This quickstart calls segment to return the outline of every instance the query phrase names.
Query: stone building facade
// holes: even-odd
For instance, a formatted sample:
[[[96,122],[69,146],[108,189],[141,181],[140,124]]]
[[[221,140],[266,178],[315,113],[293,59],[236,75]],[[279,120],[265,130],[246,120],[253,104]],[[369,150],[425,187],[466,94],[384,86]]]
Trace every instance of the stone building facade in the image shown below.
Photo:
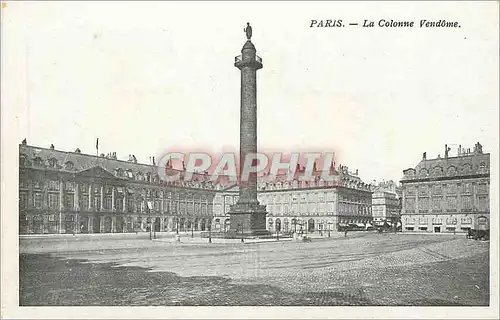
[[[338,169],[335,181],[321,181],[319,172],[309,181],[299,181],[298,176],[292,181],[286,181],[285,177],[279,177],[265,181],[259,181],[258,188],[258,199],[261,204],[266,206],[267,216],[266,226],[267,230],[274,233],[279,231],[283,233],[295,231],[306,233],[320,233],[337,230],[339,226],[352,223],[365,225],[372,222],[371,206],[372,194],[370,185],[365,183],[354,173],[349,173],[347,169],[343,167]],[[232,186],[217,194],[214,199],[214,230],[223,231],[228,230],[229,222],[229,217],[228,213],[231,205],[237,201],[238,193],[238,186]]]
[[[425,232],[466,232],[470,229],[489,229],[490,214],[489,199],[490,175],[490,154],[482,152],[482,147],[478,142],[473,149],[474,150],[458,148],[457,156],[449,157],[450,148],[446,145],[444,156],[429,160],[424,152],[422,159],[415,168],[410,168],[403,171],[404,176],[401,181],[403,198],[402,207],[402,217],[403,231],[410,232],[414,231]]]
[[[151,227],[156,231],[175,231],[206,230],[210,227],[213,210],[213,200],[217,187],[200,174],[195,177],[197,181],[187,182],[165,183],[159,179],[155,164],[138,164],[134,156],[130,156],[128,161],[117,160],[115,154],[96,156],[81,153],[78,149],[73,152],[57,151],[51,145],[50,149],[29,146],[23,141],[19,150],[19,234],[70,233],[104,233],[148,231]]]
[[[391,225],[399,223],[401,212],[401,204],[400,197],[397,192],[398,186],[392,181],[379,183],[377,187],[374,187],[372,197],[372,211],[374,226],[381,226],[387,224]]]

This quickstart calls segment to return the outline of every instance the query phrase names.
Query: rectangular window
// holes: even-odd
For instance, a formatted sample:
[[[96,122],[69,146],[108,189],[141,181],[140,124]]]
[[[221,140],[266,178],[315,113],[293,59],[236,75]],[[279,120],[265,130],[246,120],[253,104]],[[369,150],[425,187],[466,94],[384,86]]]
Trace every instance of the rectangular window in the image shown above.
[[[28,188],[30,183],[30,180],[24,179],[20,179],[19,182],[19,187],[22,188]]]
[[[488,211],[489,209],[489,200],[487,196],[479,196],[478,199],[478,206],[479,211],[484,212]]]
[[[471,210],[472,208],[471,196],[463,196],[461,197],[462,201],[462,210],[465,211]]]
[[[450,194],[456,194],[457,192],[457,185],[455,184],[448,184],[447,193]]]
[[[65,183],[65,189],[69,191],[74,191],[75,189],[75,183],[70,181],[69,181]]]
[[[59,207],[59,195],[57,194],[49,194],[48,196],[49,204],[49,208],[54,209],[58,209]]]
[[[435,212],[440,212],[442,211],[441,207],[441,203],[442,199],[441,197],[433,197],[432,200],[432,210]]]
[[[334,201],[334,192],[327,192],[326,195],[327,201]]]
[[[81,210],[88,210],[89,198],[90,197],[86,194],[81,194],[80,197],[80,203],[79,205]]]
[[[428,212],[429,208],[429,202],[428,198],[419,198],[418,206],[419,212]]]
[[[428,190],[427,186],[420,186],[418,190],[419,190],[419,196],[427,196],[428,194]]]
[[[74,206],[74,195],[72,194],[66,194],[64,197],[64,207],[67,209],[72,210]]]
[[[85,183],[80,183],[79,186],[79,190],[80,194],[84,193],[88,193],[89,189],[89,185]]]
[[[26,208],[28,205],[28,194],[25,192],[20,192],[19,195],[19,207],[22,208]]]
[[[35,193],[34,196],[34,207],[37,208],[41,208],[42,206],[42,194],[40,193]]]
[[[407,195],[412,196],[416,195],[415,194],[415,188],[413,187],[408,187],[406,191]]]
[[[414,227],[411,227],[407,226],[406,229],[408,231],[413,231],[414,229]]]
[[[104,200],[104,209],[109,210],[111,210],[112,206],[112,198],[110,197],[105,197]]]
[[[325,211],[325,204],[323,203],[319,203],[318,206],[318,210],[320,213],[324,213]]]
[[[94,207],[95,209],[100,210],[101,206],[101,203],[100,196],[96,196],[95,198],[94,196]]]
[[[123,199],[121,198],[115,198],[115,207],[117,211],[123,211]]]
[[[133,196],[134,195],[130,194],[127,199],[127,212],[133,212],[135,207],[134,204],[135,204],[134,201]]]
[[[456,212],[457,206],[457,198],[455,197],[446,197],[447,209],[448,212]]]
[[[60,185],[59,181],[53,180],[49,180],[49,190],[58,190],[60,189]]]
[[[433,194],[437,195],[441,195],[442,194],[442,190],[441,185],[435,185],[433,190]]]
[[[479,190],[476,192],[481,193],[488,193],[488,191],[487,184],[485,183],[482,183],[478,184],[477,190]]]
[[[406,212],[413,212],[411,213],[415,212],[415,199],[406,199]]]

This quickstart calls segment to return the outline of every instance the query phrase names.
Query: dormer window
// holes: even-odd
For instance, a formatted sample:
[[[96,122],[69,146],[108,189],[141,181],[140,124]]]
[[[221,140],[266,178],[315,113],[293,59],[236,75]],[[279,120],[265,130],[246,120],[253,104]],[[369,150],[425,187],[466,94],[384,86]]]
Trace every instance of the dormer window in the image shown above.
[[[75,167],[74,166],[73,162],[69,161],[68,160],[65,164],[65,169],[67,170],[71,170]]]
[[[21,155],[19,159],[19,165],[22,166],[26,166],[27,164],[27,160],[25,155]]]
[[[483,173],[486,172],[486,164],[485,162],[481,162],[479,166],[479,173]]]
[[[132,179],[133,178],[133,174],[131,169],[130,169],[128,170],[127,171],[127,177]]]
[[[57,159],[53,158],[52,158],[48,160],[49,167],[52,168],[57,168]]]
[[[40,157],[36,157],[33,161],[34,165],[37,167],[42,167],[43,165],[43,161]]]

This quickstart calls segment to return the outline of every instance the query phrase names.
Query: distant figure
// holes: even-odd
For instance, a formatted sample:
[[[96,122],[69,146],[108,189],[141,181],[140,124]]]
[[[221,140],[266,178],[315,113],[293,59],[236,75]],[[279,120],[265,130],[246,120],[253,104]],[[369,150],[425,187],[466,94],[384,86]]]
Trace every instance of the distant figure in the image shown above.
[[[249,23],[250,22],[247,22],[247,26],[244,30],[245,33],[246,31],[246,36],[248,40],[250,40],[252,36],[252,28]]]
[[[344,233],[345,233],[345,237],[347,237],[348,232],[347,228]]]

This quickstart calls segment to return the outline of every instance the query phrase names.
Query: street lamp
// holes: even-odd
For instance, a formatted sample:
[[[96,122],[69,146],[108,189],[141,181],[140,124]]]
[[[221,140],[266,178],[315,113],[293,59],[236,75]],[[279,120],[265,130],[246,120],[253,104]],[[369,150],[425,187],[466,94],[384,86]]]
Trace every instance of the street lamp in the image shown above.
[[[208,229],[209,227],[209,243],[212,243],[211,232],[211,220],[209,223]]]
[[[242,228],[241,229],[241,242],[244,242],[243,237],[243,229],[241,224],[238,224],[238,229]]]
[[[149,218],[150,236],[150,240],[154,239],[153,238],[153,229],[152,231],[153,225],[152,219],[151,217],[152,203],[151,201],[147,201],[147,207]],[[154,235],[154,238],[156,238],[156,235]]]
[[[191,237],[194,238],[194,221],[191,221],[191,228],[192,226],[191,230],[192,232]]]

